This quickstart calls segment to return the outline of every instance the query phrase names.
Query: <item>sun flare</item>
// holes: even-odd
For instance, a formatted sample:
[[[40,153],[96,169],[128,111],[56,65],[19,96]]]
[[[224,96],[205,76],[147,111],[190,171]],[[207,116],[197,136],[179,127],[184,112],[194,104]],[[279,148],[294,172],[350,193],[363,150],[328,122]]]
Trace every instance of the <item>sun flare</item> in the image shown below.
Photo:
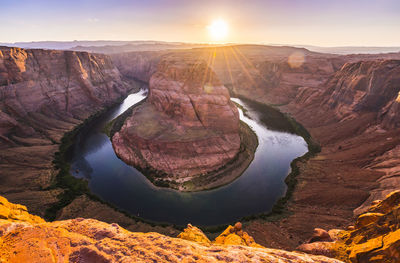
[[[225,39],[228,34],[228,24],[222,19],[219,19],[215,20],[207,27],[211,38],[215,41],[220,41]]]

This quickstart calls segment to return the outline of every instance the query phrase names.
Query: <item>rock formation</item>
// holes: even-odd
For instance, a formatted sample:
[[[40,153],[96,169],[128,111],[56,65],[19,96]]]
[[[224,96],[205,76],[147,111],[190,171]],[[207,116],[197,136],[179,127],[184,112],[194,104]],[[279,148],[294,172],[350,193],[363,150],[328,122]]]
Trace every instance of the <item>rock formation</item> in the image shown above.
[[[326,232],[331,238],[331,242],[321,239],[314,239],[309,243],[299,246],[298,250],[309,253],[333,256],[346,261],[355,263],[370,262],[400,262],[400,191],[390,193],[384,200],[376,200],[372,206],[364,213],[358,216],[354,226],[349,226],[347,230],[333,230]]]
[[[328,100],[324,102],[334,108],[336,113],[340,119],[354,118],[365,112],[369,112],[374,113],[379,123],[385,128],[400,128],[400,60],[384,60],[382,61],[370,61],[350,63],[345,64],[333,77],[327,84],[328,87],[322,97],[328,97]]]
[[[178,235],[178,238],[205,244],[208,245],[212,244],[225,245],[241,245],[245,246],[254,247],[264,248],[264,247],[256,243],[252,237],[246,232],[242,231],[242,225],[239,221],[233,226],[229,225],[215,240],[214,242],[211,242],[203,232],[199,228],[195,227],[190,224],[185,228],[183,232]]]
[[[133,109],[131,115],[125,121],[119,132],[115,133],[112,139],[114,148],[118,156],[127,163],[146,169],[149,168],[156,171],[165,179],[171,177],[182,182],[190,180],[193,176],[202,175],[218,170],[232,160],[238,154],[241,144],[239,132],[239,117],[237,108],[230,100],[229,93],[211,70],[204,62],[195,62],[179,58],[169,57],[159,63],[157,72],[150,78],[149,95],[145,103]]]
[[[320,132],[326,134],[324,139],[329,145],[336,144],[336,151],[329,150],[339,158],[341,152],[345,152],[347,156],[341,155],[342,162],[346,159],[352,160],[368,174],[375,173],[376,177],[371,181],[377,181],[379,186],[369,190],[366,201],[353,212],[357,215],[365,211],[374,200],[381,199],[391,192],[397,189],[400,181],[399,174],[400,169],[399,162],[400,157],[399,142],[397,134],[400,126],[399,94],[400,90],[400,60],[382,60],[362,61],[347,63],[326,82],[324,88],[316,92],[305,91],[298,96],[302,98],[295,104],[300,104],[301,114],[307,116],[305,121],[316,127],[320,126]],[[305,113],[315,111],[318,107],[322,113],[314,114]],[[328,134],[330,129],[335,129],[335,133]],[[362,182],[367,184],[368,179],[364,177]]]
[[[40,144],[40,139],[58,141],[63,134],[62,129],[67,130],[100,109],[112,103],[127,92],[129,86],[121,80],[119,72],[112,64],[110,59],[103,55],[95,55],[79,52],[39,50],[27,50],[16,48],[0,47],[0,124],[1,138],[12,145],[20,143],[33,145]],[[28,141],[36,137],[38,141]]]
[[[38,50],[27,50],[16,48],[0,47],[0,138],[10,145],[26,144],[33,145],[41,144],[42,140],[59,141],[65,130],[68,130],[104,107],[110,105],[127,92],[130,87],[122,80],[119,72],[113,65],[110,59],[103,55],[94,55],[82,52]]]
[[[146,233],[130,232],[116,224],[107,224],[96,220],[79,218],[75,219],[48,223],[37,217],[29,214],[23,206],[12,204],[0,196],[0,262],[105,262],[222,262],[281,262],[338,263],[342,261],[321,256],[317,256],[294,252],[258,247],[249,247],[242,243],[232,243],[224,245],[216,243],[195,242],[179,238],[172,238],[156,233]]]

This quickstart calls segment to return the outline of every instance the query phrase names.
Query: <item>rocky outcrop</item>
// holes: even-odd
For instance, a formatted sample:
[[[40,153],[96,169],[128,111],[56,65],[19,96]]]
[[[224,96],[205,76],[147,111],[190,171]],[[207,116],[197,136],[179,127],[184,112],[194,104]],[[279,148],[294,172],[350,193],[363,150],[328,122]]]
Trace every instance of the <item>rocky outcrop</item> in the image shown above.
[[[242,231],[242,225],[239,221],[233,226],[229,225],[219,236],[218,235],[212,243],[203,232],[199,228],[195,227],[190,224],[185,228],[183,232],[178,235],[178,239],[179,238],[200,243],[203,243],[207,245],[213,244],[224,245],[240,245],[254,247],[264,248],[264,247],[256,243],[252,237],[246,232]]]
[[[242,225],[239,221],[233,226],[229,225],[215,240],[216,245],[217,244],[228,245],[243,245],[253,247],[263,247],[255,242],[253,238],[246,232],[242,230]]]
[[[43,219],[37,216],[29,214],[27,209],[26,206],[11,203],[5,198],[1,196],[0,197],[0,220],[6,220],[10,222],[16,222],[37,223],[43,223],[44,221]]]
[[[172,238],[156,233],[148,233],[130,232],[116,224],[107,224],[96,220],[79,218],[71,220],[59,221],[48,223],[39,218],[29,215],[24,207],[8,203],[5,199],[0,199],[0,211],[10,210],[12,215],[18,214],[21,216],[5,216],[0,212],[0,262],[7,262],[148,262],[281,262],[338,263],[342,261],[325,257],[260,247],[249,247],[242,243],[222,244],[189,241],[181,238]]]
[[[309,253],[334,256],[347,262],[359,263],[366,262],[400,262],[400,191],[395,191],[390,194],[383,200],[376,200],[372,206],[364,213],[358,216],[355,222],[354,226],[349,226],[347,230],[334,230],[328,231],[332,240],[328,240],[314,239],[313,242],[301,245],[298,249],[305,252]]]
[[[181,183],[188,181],[194,176],[201,175],[218,170],[234,159],[240,150],[241,142],[239,131],[239,117],[237,108],[230,100],[229,93],[206,64],[202,62],[173,57],[169,57],[159,63],[157,72],[150,78],[149,94],[145,103],[133,109],[131,115],[125,121],[119,132],[115,133],[112,139],[114,148],[118,156],[126,162],[144,169],[150,169],[158,172],[158,176],[166,180],[170,177]]]
[[[322,103],[326,103],[335,109],[336,113],[340,119],[355,118],[361,113],[368,112],[374,113],[378,122],[385,128],[400,128],[400,60],[384,60],[382,61],[368,61],[345,64],[333,77],[327,84],[328,87],[322,96],[329,98]]]

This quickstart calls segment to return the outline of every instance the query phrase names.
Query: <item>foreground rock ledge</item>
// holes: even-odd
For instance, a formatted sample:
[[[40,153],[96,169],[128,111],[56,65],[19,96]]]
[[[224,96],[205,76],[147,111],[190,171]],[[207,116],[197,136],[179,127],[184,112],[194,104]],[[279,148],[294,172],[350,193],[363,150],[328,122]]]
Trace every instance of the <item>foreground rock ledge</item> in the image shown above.
[[[354,226],[349,226],[347,230],[340,230],[334,229],[327,231],[320,229],[315,229],[314,234],[309,242],[298,247],[298,250],[309,253],[330,256],[354,263],[371,262],[383,263],[400,262],[400,189],[391,193],[383,200],[375,200],[371,206],[362,214],[357,217]]]
[[[147,171],[151,177],[162,178],[163,182],[168,184],[172,182],[181,186],[176,187],[183,191],[196,176],[202,176],[225,167],[236,157],[240,150],[241,146],[240,126],[238,110],[230,100],[228,91],[221,83],[205,62],[179,58],[169,57],[161,61],[158,66],[157,72],[151,76],[149,88],[149,95],[146,101],[140,105],[133,108],[131,114],[124,122],[120,130],[113,135],[112,142],[117,155],[125,162]]]
[[[229,228],[223,233],[229,232],[228,236],[221,235],[221,238],[214,243],[209,242],[205,236],[197,242],[176,238],[172,238],[156,233],[136,233],[130,232],[115,224],[108,224],[92,219],[79,219],[51,222],[45,222],[40,218],[29,214],[24,206],[12,204],[0,196],[0,262],[38,262],[42,263],[51,262],[144,262],[306,262],[335,263],[340,261],[322,256],[317,256],[280,250],[263,248],[255,243],[251,243],[252,239],[243,234],[239,238],[237,226]],[[256,247],[240,245],[225,245],[236,241],[247,242]],[[197,230],[200,236],[201,231],[193,227],[183,232],[189,233]]]

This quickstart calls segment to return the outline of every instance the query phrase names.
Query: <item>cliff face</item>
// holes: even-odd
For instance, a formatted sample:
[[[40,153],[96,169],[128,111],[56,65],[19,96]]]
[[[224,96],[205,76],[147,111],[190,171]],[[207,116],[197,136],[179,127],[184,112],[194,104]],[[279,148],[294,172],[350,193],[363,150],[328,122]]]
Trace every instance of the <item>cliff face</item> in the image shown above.
[[[195,62],[179,58],[169,57],[159,63],[157,72],[151,76],[149,88],[149,95],[145,103],[133,109],[131,116],[127,118],[120,131],[115,134],[112,139],[114,148],[119,157],[128,163],[144,168],[151,168],[183,181],[188,180],[192,176],[204,174],[218,169],[226,164],[235,157],[239,150],[241,142],[239,134],[239,118],[238,111],[230,99],[228,91],[219,81],[216,76],[204,62]]]
[[[130,232],[116,224],[107,224],[96,220],[79,218],[71,220],[59,221],[48,223],[39,218],[28,214],[25,207],[9,203],[4,198],[0,197],[0,261],[5,262],[122,262],[289,262],[303,262],[338,263],[342,261],[320,256],[315,256],[307,254],[265,248],[258,245],[245,233],[241,233],[241,229],[230,227],[213,243],[198,229],[191,226],[182,233],[179,238],[172,238],[156,233],[146,233]]]
[[[129,86],[121,80],[119,72],[113,65],[108,57],[101,55],[94,55],[80,52],[37,50],[27,50],[16,48],[0,47],[0,138],[12,145],[14,141],[17,145],[19,140],[29,137],[29,141],[35,138],[58,141],[63,134],[62,130],[67,130],[100,109],[114,102],[128,91]]]
[[[340,119],[353,118],[360,114],[358,113],[371,112],[375,114],[377,121],[385,128],[396,128],[400,127],[400,60],[385,60],[383,61],[369,61],[353,63],[349,63],[343,66],[341,70],[337,72],[327,84],[328,87],[323,96],[328,98],[325,102],[333,108]]]
[[[157,70],[157,66],[159,62],[162,58],[164,52],[128,52],[130,53],[113,54],[111,57],[114,64],[118,69],[121,73],[125,77],[139,80],[148,83],[151,77]]]
[[[49,188],[58,171],[53,167],[54,154],[58,151],[59,142],[64,134],[83,122],[86,118],[100,110],[116,102],[121,96],[126,95],[131,86],[122,80],[119,72],[113,65],[109,57],[102,55],[78,52],[43,50],[28,50],[16,48],[0,47],[0,175],[1,179],[0,192],[12,201],[26,205],[36,214],[43,215],[47,208],[58,200],[57,196],[64,191],[57,187]]]

